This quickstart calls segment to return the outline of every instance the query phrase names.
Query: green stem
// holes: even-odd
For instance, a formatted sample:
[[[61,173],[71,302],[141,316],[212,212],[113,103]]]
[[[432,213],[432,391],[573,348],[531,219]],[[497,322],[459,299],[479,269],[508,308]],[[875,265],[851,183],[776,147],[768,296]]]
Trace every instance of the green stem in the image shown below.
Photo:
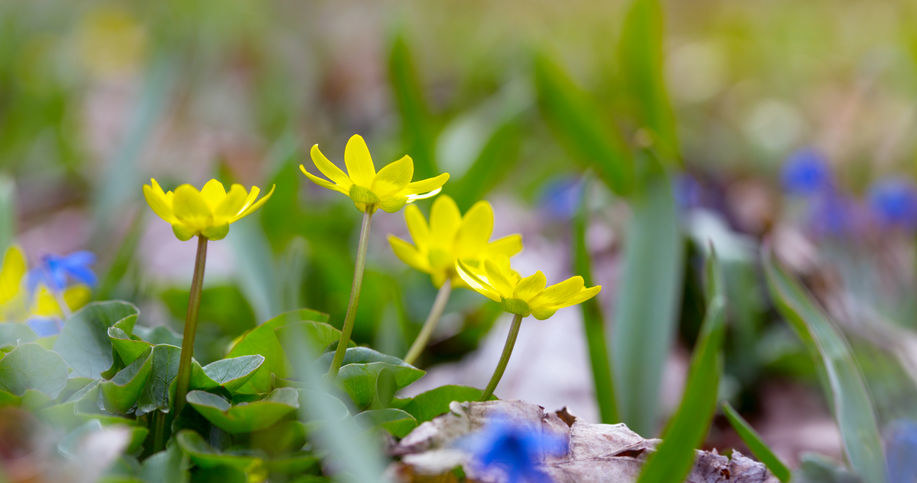
[[[426,347],[431,336],[437,325],[447,303],[452,289],[451,279],[448,277],[439,290],[436,297],[430,312],[420,332],[404,358],[404,362],[411,364],[417,359]]]
[[[336,376],[342,364],[347,346],[350,341],[353,330],[365,266],[372,212],[365,212],[363,217],[352,286],[349,302],[342,329],[342,334],[334,354],[328,374],[333,377]]]
[[[489,382],[485,389],[480,401],[485,401],[489,400],[501,379],[505,370],[514,346],[521,325],[522,315],[515,315],[507,337],[501,357]]]
[[[198,312],[200,304],[206,257],[208,239],[199,234],[193,277],[186,316],[177,377],[175,401],[174,405],[176,417],[181,411],[185,402],[185,397],[188,391],[191,375],[193,350],[198,318]]]
[[[157,410],[152,413],[152,424],[154,433],[153,436],[153,448],[152,452],[158,452],[165,449],[165,439],[166,415],[167,414],[159,410]]]

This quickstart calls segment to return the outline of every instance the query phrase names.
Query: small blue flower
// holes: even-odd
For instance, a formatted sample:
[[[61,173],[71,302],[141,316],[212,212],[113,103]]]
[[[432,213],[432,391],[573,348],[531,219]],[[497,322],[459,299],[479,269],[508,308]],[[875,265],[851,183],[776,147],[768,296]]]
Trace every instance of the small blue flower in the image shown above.
[[[684,173],[677,176],[673,182],[674,188],[674,196],[679,206],[686,211],[700,206],[702,199],[702,187],[696,178],[689,174]]]
[[[59,320],[52,318],[40,317],[36,317],[28,320],[25,324],[29,327],[40,337],[55,335],[61,332],[62,328],[62,324]]]
[[[783,188],[787,193],[804,196],[810,196],[832,188],[833,182],[831,170],[822,154],[810,147],[793,152],[786,160],[781,171],[781,183]]]
[[[562,456],[568,452],[568,440],[564,436],[548,434],[526,425],[515,422],[502,415],[492,416],[482,430],[460,444],[471,452],[474,464],[483,471],[497,469],[505,473],[508,483],[534,482],[532,483],[551,482],[549,476],[540,470],[539,466],[545,456]]]
[[[869,193],[869,204],[871,212],[883,226],[888,227],[902,228],[910,231],[917,228],[917,189],[909,180],[898,178],[888,178],[875,182]]]
[[[68,278],[92,287],[98,282],[96,276],[89,267],[95,262],[95,255],[88,251],[79,251],[65,256],[51,255],[45,255],[38,267],[34,268],[28,272],[27,285],[29,292],[33,294],[39,284],[43,284],[53,291],[58,292],[62,291],[67,285]]]
[[[541,210],[547,215],[553,219],[558,220],[566,220],[572,218],[578,210],[583,190],[583,184],[581,180],[577,178],[566,178],[552,181],[541,191],[539,202]]]
[[[825,236],[841,237],[853,234],[857,227],[859,220],[859,208],[854,200],[843,195],[831,192],[825,192],[812,200],[809,209],[809,225],[816,235]]]
[[[885,434],[886,446],[886,459],[888,482],[910,482],[917,481],[917,423],[909,420],[899,420],[892,423]]]

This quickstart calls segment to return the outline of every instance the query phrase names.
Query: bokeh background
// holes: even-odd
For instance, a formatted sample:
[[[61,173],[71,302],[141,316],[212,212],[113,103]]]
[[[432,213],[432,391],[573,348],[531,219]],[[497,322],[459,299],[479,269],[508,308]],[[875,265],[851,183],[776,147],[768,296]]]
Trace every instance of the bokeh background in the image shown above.
[[[807,352],[774,310],[761,282],[756,259],[764,242],[806,280],[849,336],[884,428],[913,418],[917,372],[914,234],[917,206],[912,188],[917,150],[917,4],[906,1],[668,1],[663,4],[662,44],[628,52],[621,45],[626,1],[399,2],[210,0],[125,2],[31,0],[0,2],[0,245],[16,239],[31,258],[86,249],[98,254],[95,299],[122,298],[139,304],[145,324],[181,327],[191,270],[193,245],[178,242],[143,202],[140,186],[154,176],[167,188],[186,182],[199,185],[211,177],[260,186],[276,184],[278,190],[257,216],[234,225],[227,240],[212,244],[197,355],[203,362],[217,358],[237,334],[284,310],[307,306],[341,317],[349,292],[359,217],[347,199],[310,184],[296,169],[316,142],[331,159],[341,162],[345,140],[355,132],[365,136],[378,166],[408,152],[416,160],[418,176],[444,169],[453,175],[445,189],[465,209],[482,197],[495,204],[497,236],[520,231],[525,237],[522,270],[544,269],[552,282],[572,274],[571,221],[584,188],[591,206],[588,239],[596,281],[606,285],[600,300],[609,309],[625,279],[619,279],[621,244],[630,218],[628,205],[597,181],[588,159],[560,139],[542,107],[547,95],[536,81],[539,61],[561,69],[602,123],[635,150],[653,144],[639,117],[640,85],[655,85],[665,94],[661,126],[670,123],[678,161],[673,183],[688,252],[678,335],[666,365],[661,404],[669,412],[677,403],[700,318],[692,272],[708,239],[730,263],[730,322],[722,396],[734,402],[779,454],[795,464],[806,450],[841,458],[840,439]],[[499,394],[570,411],[594,422],[598,419],[579,310],[567,309],[548,322],[527,321]],[[377,216],[355,338],[385,352],[402,353],[413,339],[436,293],[426,276],[408,270],[391,254],[384,236],[405,233],[402,214]],[[508,321],[474,292],[458,292],[421,364],[430,372],[411,392],[447,383],[482,385],[497,359]],[[659,54],[661,71],[633,81],[626,59]],[[706,444],[720,448],[742,445],[724,422],[718,419]],[[831,195],[812,195],[819,178]],[[898,186],[889,202],[882,186]]]

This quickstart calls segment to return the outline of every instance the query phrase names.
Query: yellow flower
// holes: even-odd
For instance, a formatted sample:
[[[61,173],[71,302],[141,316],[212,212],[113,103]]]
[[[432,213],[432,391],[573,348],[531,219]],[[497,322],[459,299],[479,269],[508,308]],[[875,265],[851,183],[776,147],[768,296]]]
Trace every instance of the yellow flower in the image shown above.
[[[487,259],[475,266],[470,265],[461,260],[457,263],[459,275],[476,291],[502,305],[505,311],[518,315],[525,316],[531,315],[540,320],[548,319],[559,309],[581,303],[593,297],[601,290],[601,285],[585,288],[583,277],[575,276],[554,285],[546,286],[546,276],[540,271],[523,279],[512,267],[507,256],[495,259]]]
[[[414,245],[393,235],[389,235],[389,241],[395,254],[406,264],[420,271],[430,274],[435,286],[440,287],[449,278],[454,286],[467,286],[455,269],[456,261],[460,259],[472,264],[476,260],[498,256],[511,257],[522,250],[522,238],[518,233],[489,242],[493,229],[494,217],[491,205],[485,201],[478,202],[462,216],[455,202],[448,196],[442,195],[435,200],[432,207],[429,226],[417,206],[411,205],[405,209],[405,220]]]
[[[14,245],[6,249],[0,269],[0,321],[16,320],[24,308],[23,295],[23,279],[27,270],[27,261],[22,251],[18,246]]]
[[[151,179],[151,185],[144,185],[143,190],[146,200],[154,212],[164,220],[170,223],[177,238],[185,242],[197,234],[212,240],[220,240],[228,234],[230,224],[255,211],[272,196],[274,188],[260,199],[256,200],[260,192],[259,188],[253,186],[248,193],[242,185],[233,184],[228,193],[219,181],[212,179],[206,183],[200,191],[188,184],[184,184],[172,191],[164,192],[155,179]]]
[[[389,212],[396,212],[406,204],[417,200],[435,196],[449,177],[449,173],[443,173],[431,178],[412,182],[413,172],[413,160],[406,155],[376,171],[367,146],[362,137],[354,134],[346,143],[344,157],[347,174],[326,158],[319,149],[317,144],[311,148],[310,155],[316,167],[328,180],[319,177],[308,172],[304,166],[300,165],[301,171],[311,180],[320,186],[339,192],[351,198],[358,210],[372,214],[378,207]]]
[[[57,299],[47,287],[43,285],[38,285],[32,307],[30,311],[31,315],[42,317],[61,317],[64,313]],[[61,294],[62,301],[67,305],[70,312],[76,311],[84,306],[91,299],[91,291],[90,287],[84,284],[78,284],[67,287],[63,290]]]

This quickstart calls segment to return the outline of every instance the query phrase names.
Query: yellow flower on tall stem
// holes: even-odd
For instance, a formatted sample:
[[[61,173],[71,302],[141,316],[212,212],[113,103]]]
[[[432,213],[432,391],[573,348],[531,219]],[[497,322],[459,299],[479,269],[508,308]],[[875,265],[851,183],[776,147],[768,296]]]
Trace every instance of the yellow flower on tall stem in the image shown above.
[[[197,235],[198,239],[194,269],[185,324],[176,385],[175,415],[183,408],[190,381],[192,356],[205,267],[208,240],[220,240],[228,234],[229,225],[252,213],[263,205],[273,195],[274,187],[264,197],[257,199],[261,191],[257,186],[247,190],[241,185],[233,184],[227,192],[222,183],[214,179],[209,180],[200,190],[188,184],[182,184],[173,191],[164,192],[155,179],[151,179],[151,184],[143,186],[144,195],[152,210],[161,218],[172,225],[174,234],[179,240],[186,241]],[[154,443],[158,450],[159,443]]]
[[[500,380],[510,357],[523,318],[530,315],[540,320],[550,318],[557,310],[584,302],[599,293],[601,286],[585,287],[583,277],[575,276],[548,287],[545,275],[541,271],[524,278],[512,268],[507,257],[486,260],[474,266],[460,260],[457,265],[459,274],[465,282],[477,292],[500,304],[505,311],[515,315],[498,365],[482,396],[482,400],[489,399]]]
[[[511,257],[523,249],[521,234],[514,234],[490,242],[494,224],[493,209],[487,201],[480,201],[471,207],[463,217],[452,197],[441,195],[434,201],[431,211],[429,224],[416,206],[408,206],[405,211],[405,219],[413,244],[392,235],[388,238],[395,254],[406,264],[420,271],[430,274],[433,283],[439,290],[428,318],[404,359],[408,364],[413,364],[424,349],[441,316],[453,287],[468,287],[456,271],[456,262],[461,259],[473,263],[485,258],[498,257]]]
[[[329,370],[329,375],[336,375],[342,363],[353,329],[362,282],[372,214],[379,209],[389,212],[396,212],[408,203],[437,195],[449,177],[449,173],[442,173],[434,177],[412,182],[414,166],[412,158],[406,155],[376,171],[368,147],[361,136],[353,135],[345,145],[344,160],[346,173],[330,161],[319,149],[317,144],[311,148],[310,155],[316,167],[327,179],[319,177],[309,172],[302,164],[300,169],[310,180],[323,187],[342,193],[350,198],[357,209],[364,213],[358,246],[353,283],[339,343],[333,357]]]

